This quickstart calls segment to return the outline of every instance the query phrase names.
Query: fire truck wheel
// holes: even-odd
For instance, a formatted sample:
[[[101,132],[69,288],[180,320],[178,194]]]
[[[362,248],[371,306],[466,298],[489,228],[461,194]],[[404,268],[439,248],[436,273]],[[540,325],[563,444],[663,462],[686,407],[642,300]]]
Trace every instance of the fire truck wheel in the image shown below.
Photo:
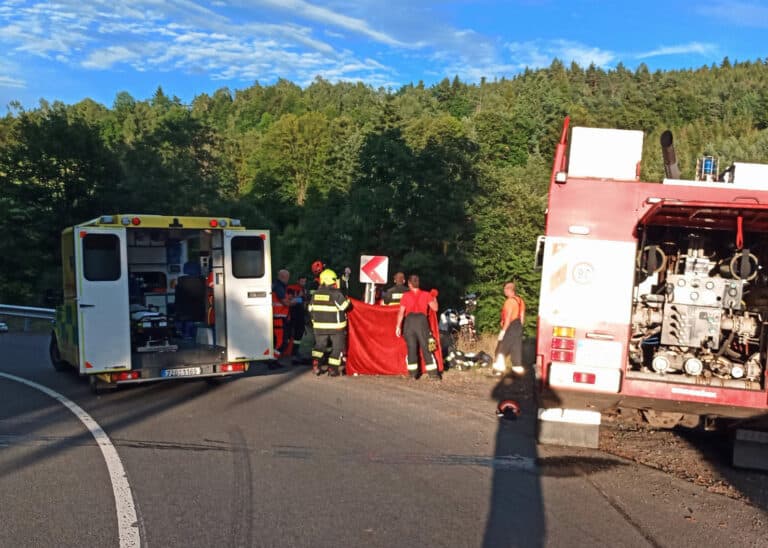
[[[67,363],[61,359],[60,353],[56,336],[52,332],[49,348],[49,355],[51,363],[54,369],[59,372],[67,370]]]

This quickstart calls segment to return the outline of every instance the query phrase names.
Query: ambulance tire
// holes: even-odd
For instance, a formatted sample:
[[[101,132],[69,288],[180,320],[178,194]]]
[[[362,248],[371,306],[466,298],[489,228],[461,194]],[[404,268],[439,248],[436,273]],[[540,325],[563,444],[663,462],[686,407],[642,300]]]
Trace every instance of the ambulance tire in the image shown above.
[[[51,363],[54,369],[59,372],[62,372],[68,369],[69,365],[61,359],[60,351],[58,345],[56,335],[52,332],[49,347],[49,355]]]

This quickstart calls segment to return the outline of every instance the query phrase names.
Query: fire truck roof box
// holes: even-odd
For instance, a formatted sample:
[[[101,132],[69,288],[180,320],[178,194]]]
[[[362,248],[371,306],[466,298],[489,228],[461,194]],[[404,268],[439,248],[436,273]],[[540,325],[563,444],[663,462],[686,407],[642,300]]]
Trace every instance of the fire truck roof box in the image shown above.
[[[734,162],[732,166],[732,183],[739,188],[744,188],[768,190],[768,165],[763,164],[751,163]]]
[[[577,127],[573,127],[571,137],[568,173],[568,177],[625,180],[636,181],[638,173],[638,166],[642,158],[643,138],[643,131]]]

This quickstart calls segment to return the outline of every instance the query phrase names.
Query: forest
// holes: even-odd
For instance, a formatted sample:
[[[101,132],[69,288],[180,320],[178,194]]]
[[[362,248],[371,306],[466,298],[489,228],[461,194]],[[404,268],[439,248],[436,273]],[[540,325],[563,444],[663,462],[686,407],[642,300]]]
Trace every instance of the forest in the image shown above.
[[[463,292],[479,293],[477,318],[482,332],[496,329],[504,281],[514,279],[529,308],[526,332],[535,330],[538,280],[533,267],[536,238],[543,230],[551,161],[566,114],[574,125],[645,130],[642,180],[662,180],[663,164],[658,144],[661,131],[672,129],[683,177],[692,178],[697,156],[706,153],[718,157],[722,166],[734,161],[768,162],[768,59],[732,63],[728,59],[698,69],[651,72],[644,64],[635,69],[568,66],[556,60],[547,68],[528,70],[507,79],[466,83],[455,77],[427,87],[421,82],[396,89],[376,89],[359,82],[332,83],[320,78],[303,88],[287,80],[235,90],[223,88],[185,104],[158,88],[150,99],[137,99],[121,91],[109,107],[87,98],[73,105],[42,99],[37,108],[26,110],[14,102],[0,122],[0,303],[50,307],[60,283],[59,244],[61,229],[103,214],[126,213],[229,216],[240,219],[246,227],[272,230],[273,269],[288,268],[293,274],[308,273],[311,262],[319,258],[338,270],[350,265],[356,278],[361,254],[390,256],[390,269],[419,273],[423,286],[438,288],[441,308],[458,305]],[[351,283],[351,295],[360,296],[360,284]]]

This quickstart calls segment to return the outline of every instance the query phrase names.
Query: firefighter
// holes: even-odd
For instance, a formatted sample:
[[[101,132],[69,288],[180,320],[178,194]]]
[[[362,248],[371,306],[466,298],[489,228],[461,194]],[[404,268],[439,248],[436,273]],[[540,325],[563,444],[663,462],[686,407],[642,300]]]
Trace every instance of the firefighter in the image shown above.
[[[419,275],[411,274],[408,279],[408,290],[401,298],[395,334],[398,338],[402,335],[405,339],[408,351],[407,360],[407,369],[412,378],[419,378],[419,350],[421,350],[427,373],[430,378],[440,378],[435,358],[429,347],[429,342],[431,335],[428,319],[428,310],[437,311],[438,307],[436,290],[429,292],[420,290]]]
[[[523,326],[525,319],[525,304],[522,298],[516,295],[515,282],[511,281],[505,284],[504,291],[506,299],[501,311],[501,327],[498,337],[498,342],[495,354],[496,358],[493,365],[494,374],[501,375],[506,371],[506,361],[507,357],[511,358],[512,365],[511,369],[514,374],[521,375],[524,371],[522,360],[522,344]]]
[[[402,272],[396,272],[393,280],[395,285],[386,290],[382,296],[383,304],[391,306],[399,306],[402,297],[408,290],[406,283],[405,274]]]
[[[318,259],[312,263],[311,267],[311,271],[313,276],[313,280],[310,284],[308,289],[311,291],[316,290],[320,287],[320,281],[319,279],[320,275],[324,270],[326,268],[324,262]]]
[[[288,329],[288,323],[290,308],[292,301],[291,297],[287,294],[287,286],[290,276],[290,272],[282,268],[277,275],[277,280],[273,283],[272,290],[273,320],[274,344],[274,356],[277,360],[290,348],[291,335]]]
[[[305,309],[308,293],[306,288],[307,276],[301,275],[298,278],[296,283],[287,286],[287,294],[293,300],[289,310],[289,329],[293,343],[293,356],[299,359],[299,345],[296,343],[303,338],[305,333]]]
[[[320,287],[311,297],[309,309],[315,340],[312,352],[313,362],[313,371],[317,376],[323,373],[323,361],[329,343],[331,347],[327,360],[327,370],[330,376],[340,376],[342,372],[342,363],[346,345],[347,312],[351,303],[338,287],[338,279],[336,273],[329,269],[324,269],[318,276]]]

